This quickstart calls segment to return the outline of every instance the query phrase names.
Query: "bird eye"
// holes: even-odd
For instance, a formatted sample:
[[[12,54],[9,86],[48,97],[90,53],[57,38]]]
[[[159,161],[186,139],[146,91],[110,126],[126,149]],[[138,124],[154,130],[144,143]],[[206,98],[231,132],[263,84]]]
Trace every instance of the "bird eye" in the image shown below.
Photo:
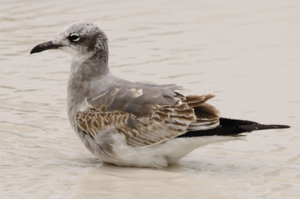
[[[72,34],[68,37],[70,39],[68,40],[75,42],[73,41],[78,41],[80,39],[78,35],[76,34]]]

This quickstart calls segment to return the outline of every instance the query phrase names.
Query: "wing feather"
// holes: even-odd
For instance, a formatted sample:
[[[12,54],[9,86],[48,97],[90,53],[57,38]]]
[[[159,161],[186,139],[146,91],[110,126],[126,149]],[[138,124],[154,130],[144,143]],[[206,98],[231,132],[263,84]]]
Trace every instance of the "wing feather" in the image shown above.
[[[168,113],[166,113],[166,108],[162,106],[161,107],[165,112],[160,112],[159,106],[157,111],[153,113],[151,117],[141,117],[134,115],[130,113],[112,112],[101,112],[95,109],[85,110],[87,111],[81,111],[77,113],[77,122],[80,128],[94,138],[97,132],[100,132],[113,127],[120,133],[124,135],[126,139],[128,144],[134,146],[149,146],[157,144],[185,133],[192,122],[196,121],[196,117],[193,111],[186,111],[185,114],[179,115],[175,114],[177,108],[181,110],[186,109],[193,109],[185,103],[180,104],[182,105],[168,107]],[[129,123],[134,123],[134,125],[129,125]]]
[[[115,111],[119,112],[132,113],[139,116],[150,116],[156,109],[156,105],[164,105],[162,106],[173,105],[179,98],[180,94],[176,93],[173,89],[178,89],[180,88],[173,85],[163,85],[141,84],[136,84],[126,82],[122,83],[119,83],[110,87],[109,89],[102,93],[96,96],[86,99],[91,108],[100,109],[104,112],[111,112]]]
[[[127,83],[114,85],[104,92],[96,96],[87,99],[88,109],[77,113],[77,122],[80,128],[95,139],[95,135],[113,127],[119,133],[124,135],[128,144],[132,146],[151,146],[181,135],[188,131],[213,128],[219,125],[219,111],[205,102],[215,96],[211,94],[199,96],[184,96],[174,91],[177,87],[173,85],[132,84]]]

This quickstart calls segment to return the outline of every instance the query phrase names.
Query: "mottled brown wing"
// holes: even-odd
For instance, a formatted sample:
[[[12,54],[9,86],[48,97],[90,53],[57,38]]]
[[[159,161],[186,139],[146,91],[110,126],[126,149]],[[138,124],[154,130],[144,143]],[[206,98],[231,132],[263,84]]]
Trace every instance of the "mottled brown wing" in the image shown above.
[[[152,104],[151,110],[151,114],[134,114],[134,111],[129,112],[125,112],[125,106],[122,106],[122,109],[115,109],[111,112],[103,111],[103,106],[97,109],[95,108],[77,113],[77,121],[80,128],[94,138],[98,132],[100,133],[112,127],[125,136],[128,144],[132,146],[151,146],[183,134],[187,131],[193,129],[197,130],[201,127],[209,128],[212,125],[218,124],[218,116],[214,116],[216,109],[204,102],[213,97],[213,95],[206,95],[202,96],[190,96],[178,98],[176,102],[172,105]],[[116,91],[113,89],[106,93],[106,100],[110,98],[110,96],[116,96]],[[110,105],[105,103],[107,108],[112,109]],[[113,100],[120,100],[120,96]],[[195,110],[199,110],[196,117]],[[118,103],[124,103],[122,100]],[[101,95],[98,99],[102,97]]]
[[[191,107],[193,107],[195,114],[197,119],[189,125],[188,129],[189,131],[193,131],[206,130],[218,127],[219,125],[220,112],[214,107],[206,103],[206,101],[214,97],[216,95],[210,94],[209,95],[197,96],[187,96],[181,100],[185,102]]]
[[[77,123],[81,129],[95,139],[95,135],[113,127],[118,133],[123,134],[126,138],[128,145],[135,146],[151,146],[162,142],[178,136],[186,132],[189,125],[197,119],[192,108],[185,103],[175,103],[173,106],[165,106],[157,105],[156,111],[150,116],[144,116],[140,117],[130,113],[116,112],[101,112],[94,109],[78,112],[77,117]],[[181,102],[181,100],[177,101]]]

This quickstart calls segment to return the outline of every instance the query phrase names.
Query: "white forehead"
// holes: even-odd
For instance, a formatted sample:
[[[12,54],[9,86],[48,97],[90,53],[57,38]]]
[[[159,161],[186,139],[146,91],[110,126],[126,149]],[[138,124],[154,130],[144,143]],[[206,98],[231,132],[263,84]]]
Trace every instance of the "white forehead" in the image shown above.
[[[98,26],[97,25],[97,24],[92,23],[88,22],[81,21],[77,22],[76,22],[69,25],[63,30],[61,34],[64,34],[65,36],[69,36],[70,34],[75,33],[81,35],[91,36],[96,34],[100,32],[102,32]]]
[[[95,35],[100,35],[98,36],[107,42],[108,40],[106,35],[96,24],[89,22],[81,21],[77,21],[79,22],[75,22],[67,26],[53,41],[53,43],[57,43],[65,45],[69,45],[69,41],[65,39],[68,37],[72,34],[76,34],[87,38],[91,38]]]
[[[106,35],[96,24],[88,22],[81,21],[70,24],[51,42],[54,44],[58,44],[63,46],[60,49],[70,54],[74,57],[78,58],[82,58],[86,59],[91,56],[99,49],[103,49],[107,51],[108,53],[108,48],[107,46],[108,40]],[[69,39],[67,38],[72,34],[76,34],[81,38],[79,43],[75,44],[76,43],[71,43]]]

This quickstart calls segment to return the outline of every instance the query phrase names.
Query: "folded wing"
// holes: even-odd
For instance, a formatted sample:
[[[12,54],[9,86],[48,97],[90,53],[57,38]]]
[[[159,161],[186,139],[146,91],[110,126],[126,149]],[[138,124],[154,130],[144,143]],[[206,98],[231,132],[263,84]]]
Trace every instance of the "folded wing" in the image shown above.
[[[174,91],[177,87],[173,85],[152,85],[148,84],[122,85],[111,86],[107,91],[87,100],[89,108],[83,111],[77,112],[77,123],[82,130],[94,138],[98,134],[110,128],[114,128],[119,133],[124,135],[128,145],[135,146],[151,146],[179,136],[188,131],[214,128],[219,125],[219,112],[213,107],[205,103],[209,99],[214,95],[192,96],[184,96]]]

